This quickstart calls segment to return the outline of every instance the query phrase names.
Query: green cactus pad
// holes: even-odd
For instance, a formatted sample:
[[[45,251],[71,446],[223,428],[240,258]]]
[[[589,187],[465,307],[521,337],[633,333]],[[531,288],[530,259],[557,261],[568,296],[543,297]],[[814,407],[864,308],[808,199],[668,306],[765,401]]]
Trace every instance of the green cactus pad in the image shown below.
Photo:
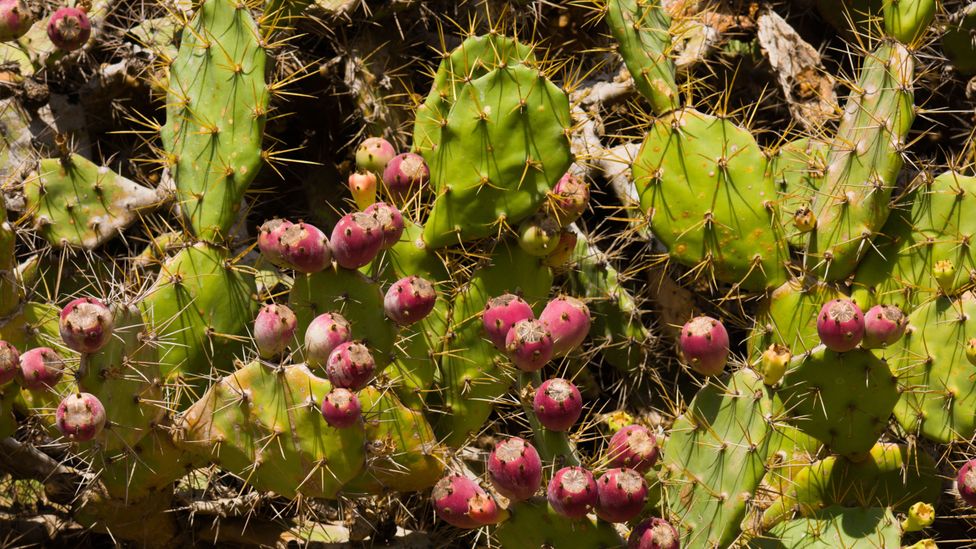
[[[350,322],[352,339],[362,341],[370,349],[379,370],[390,362],[394,350],[395,330],[391,322],[384,315],[383,296],[380,286],[357,271],[331,267],[323,271],[309,275],[298,275],[289,295],[289,304],[298,320],[297,337],[303,338],[308,326],[315,317],[326,312],[338,312]],[[299,356],[303,356],[303,349],[299,349]]]
[[[172,427],[156,425],[141,440],[118,454],[108,455],[100,453],[100,460],[95,462],[99,467],[99,478],[109,494],[114,498],[130,502],[140,501],[154,494],[166,492],[176,480],[184,476],[193,468],[204,465],[206,460],[185,451],[174,444],[171,433]]]
[[[168,379],[180,378],[177,388],[182,394],[172,400],[186,404],[201,397],[213,377],[232,364],[234,358],[243,356],[248,345],[248,333],[257,310],[253,277],[233,265],[226,250],[202,243],[181,250],[164,263],[154,284],[140,305],[157,341],[160,365],[163,375]]]
[[[659,0],[608,0],[607,21],[613,36],[619,45],[619,50],[639,92],[651,103],[655,113],[662,114],[678,107],[680,98],[675,80],[675,64],[668,56],[671,50],[670,17]]]
[[[365,430],[361,427],[336,429],[327,425],[319,409],[320,402],[331,389],[329,382],[312,374],[304,364],[278,368],[259,362],[252,362],[214,384],[201,399],[188,409],[181,420],[179,445],[196,454],[214,461],[224,470],[234,473],[259,490],[272,491],[283,497],[293,498],[300,494],[308,497],[335,498],[342,486],[357,476],[365,464]]]
[[[538,72],[522,64],[495,69],[472,81],[461,89],[442,129],[440,146],[428,159],[431,180],[438,194],[424,228],[424,241],[433,249],[502,233],[501,219],[510,226],[515,226],[538,209],[552,187],[566,172],[572,159],[567,132],[571,123],[566,94]]]
[[[219,242],[225,237],[236,219],[245,192],[261,166],[261,144],[269,94],[265,79],[266,54],[259,44],[261,37],[246,4],[229,0],[205,0],[183,33],[179,52],[170,67],[166,122],[161,131],[162,142],[171,162],[181,213],[194,234],[201,238]]]
[[[954,300],[943,297],[923,305],[909,316],[909,325],[905,335],[891,351],[891,361],[906,388],[895,410],[895,416],[904,428],[938,442],[946,442],[971,439],[976,433],[976,385],[972,384],[976,369],[966,358],[966,343],[976,335],[976,297],[970,291]]]
[[[132,447],[142,439],[162,417],[165,411],[165,403],[162,399],[162,378],[155,348],[151,342],[139,310],[136,306],[117,305],[113,309],[114,323],[113,336],[105,346],[96,353],[81,355],[80,375],[77,381],[80,389],[96,396],[106,409],[107,426],[96,440],[103,452],[113,453]]]
[[[781,219],[789,244],[796,246],[802,246],[801,232],[795,227],[793,220],[795,213],[802,208],[809,207],[822,183],[826,162],[825,160],[829,145],[820,140],[804,138],[786,143],[776,151],[770,160],[773,177],[779,195]]]
[[[750,356],[756,359],[773,343],[787,346],[795,356],[811,350],[821,343],[816,327],[817,317],[823,304],[833,299],[843,297],[843,294],[832,285],[819,282],[810,277],[803,280],[792,279],[772,291],[757,313],[756,321],[749,338]]]
[[[791,413],[795,426],[824,443],[834,452],[846,456],[855,456],[868,452],[884,431],[900,394],[896,377],[885,361],[877,357],[870,351],[858,348],[845,353],[838,353],[820,346],[806,353],[794,356],[777,394]]]
[[[749,501],[764,475],[770,444],[773,438],[773,423],[783,411],[759,376],[749,370],[740,370],[720,381],[713,378],[695,397],[686,412],[677,418],[664,445],[662,473],[665,486],[665,503],[682,535],[682,547],[703,547],[726,546],[736,538]]]
[[[578,548],[597,549],[610,549],[624,547],[626,543],[609,523],[590,519],[572,520],[553,511],[544,498],[534,498],[519,503],[509,509],[510,517],[498,527],[495,533],[502,547],[550,547],[554,549],[574,549]]]
[[[816,195],[811,208],[817,219],[817,229],[805,235],[805,268],[828,281],[842,280],[850,275],[870,248],[870,239],[882,228],[889,215],[889,201],[903,162],[901,154],[914,119],[914,62],[906,47],[887,41],[865,57],[855,90],[849,98],[835,138],[826,159],[826,170],[820,191]]]
[[[647,135],[633,166],[633,175],[640,198],[641,208],[650,221],[653,233],[668,249],[672,258],[689,267],[704,267],[701,276],[713,280],[738,284],[745,289],[761,289],[778,285],[785,281],[788,250],[777,217],[775,185],[767,173],[767,160],[752,135],[729,120],[700,113],[692,109],[683,109],[656,120]]]
[[[787,521],[774,526],[763,538],[752,540],[748,546],[760,549],[834,549],[839,548],[854,549],[896,548],[901,546],[900,540],[901,534],[899,523],[890,509],[876,508],[846,508],[835,506],[825,509],[813,516]]]
[[[162,203],[162,196],[155,190],[143,187],[113,172],[107,167],[97,165],[76,153],[64,159],[52,158],[40,160],[38,170],[27,179],[24,190],[27,206],[41,235],[54,246],[73,246],[93,249],[114,237],[150,210]]]
[[[536,60],[532,48],[511,38],[495,34],[469,37],[441,61],[433,80],[431,89],[424,103],[417,108],[413,133],[413,149],[424,156],[430,161],[441,142],[441,128],[465,83],[481,77],[498,67],[523,63],[534,65]]]
[[[434,427],[439,439],[449,446],[460,447],[470,435],[479,433],[484,426],[497,400],[514,384],[514,377],[502,367],[505,362],[501,354],[494,348],[485,335],[481,319],[481,315],[488,300],[505,293],[519,293],[540,314],[552,284],[552,275],[541,259],[527,254],[513,242],[502,242],[495,247],[488,265],[481,268],[473,274],[468,285],[462,288],[454,301],[448,344],[440,363],[442,388],[439,394],[445,413],[439,415]]]
[[[976,205],[976,177],[966,176],[953,172],[946,172],[931,180],[923,182],[901,201],[906,207],[894,211],[859,267],[854,280],[855,296],[863,300],[898,305],[907,311],[939,294],[957,295],[972,285],[972,280],[976,273],[976,261],[971,247],[976,231],[976,219],[969,213]],[[936,263],[950,261],[955,271],[948,282],[939,283],[934,275]]]

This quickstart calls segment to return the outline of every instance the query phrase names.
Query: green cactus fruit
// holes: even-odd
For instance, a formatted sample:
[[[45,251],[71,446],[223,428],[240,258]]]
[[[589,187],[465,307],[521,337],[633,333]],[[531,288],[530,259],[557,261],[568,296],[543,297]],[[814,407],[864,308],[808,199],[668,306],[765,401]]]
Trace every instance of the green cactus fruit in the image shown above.
[[[895,410],[895,416],[906,430],[917,432],[931,440],[944,443],[969,439],[976,434],[976,386],[972,383],[973,367],[967,356],[967,342],[976,336],[976,295],[968,291],[954,301],[943,296],[921,306],[909,316],[909,325],[905,335],[890,351],[890,361],[906,388]]]
[[[135,502],[143,500],[157,494],[165,494],[175,481],[186,475],[192,469],[206,464],[206,457],[202,458],[187,452],[175,445],[172,439],[171,426],[156,424],[141,440],[120,452],[111,454],[101,453],[96,459],[100,480],[110,496],[124,501]]]
[[[786,521],[778,524],[760,538],[751,541],[747,547],[762,549],[816,549],[857,548],[900,547],[901,532],[897,521],[890,509],[882,508],[846,508],[838,506],[831,506],[812,516]]]
[[[973,32],[976,27],[976,4],[966,4],[959,12],[950,16],[950,23],[942,37],[942,50],[955,69],[962,74],[968,76],[976,74],[976,44],[973,40]]]
[[[695,397],[686,412],[677,418],[663,449],[662,476],[665,488],[665,499],[673,517],[680,521],[679,529],[682,533],[682,547],[704,547],[727,546],[740,534],[740,524],[745,516],[747,505],[764,475],[771,442],[774,438],[773,424],[784,411],[759,376],[750,370],[744,369],[720,380],[714,377]]]
[[[770,345],[777,344],[785,346],[795,355],[800,355],[819,345],[820,341],[816,326],[817,317],[823,304],[833,299],[845,297],[834,285],[822,283],[810,277],[802,279],[791,279],[771,292],[768,297],[760,306],[754,326],[748,341],[751,357],[757,360]]]
[[[878,443],[864,456],[855,461],[839,456],[831,456],[811,464],[796,472],[787,492],[768,507],[763,514],[762,523],[767,528],[796,512],[805,517],[814,515],[825,508],[834,505],[853,507],[891,507],[900,512],[908,511],[913,504],[920,501],[936,505],[941,494],[942,485],[934,460],[926,453],[898,444]]]
[[[265,76],[266,55],[261,45],[262,38],[246,4],[229,0],[205,0],[183,32],[179,52],[170,67],[166,122],[161,131],[162,142],[170,163],[181,213],[188,226],[197,237],[216,242],[226,238],[229,230],[237,218],[244,194],[262,164],[261,144],[269,97]]]
[[[932,504],[924,502],[917,502],[909,507],[906,517],[902,522],[901,527],[903,532],[917,532],[929,527],[934,523],[936,517],[935,508]]]
[[[976,273],[976,263],[970,242],[976,234],[976,220],[968,213],[976,202],[976,177],[966,176],[953,172],[946,172],[933,179],[922,180],[909,194],[899,201],[904,207],[895,210],[857,270],[854,280],[854,295],[859,302],[870,300],[898,305],[908,312],[939,293],[954,296],[972,285],[972,280]]]
[[[868,452],[884,431],[900,394],[896,377],[887,363],[868,350],[858,348],[841,354],[819,346],[806,353],[795,355],[777,393],[794,418],[793,422],[799,429],[821,441],[836,453],[847,456],[855,456]],[[864,399],[863,394],[871,394],[871,399]]]
[[[297,277],[289,295],[289,306],[297,316],[298,324],[295,334],[304,334],[312,320],[318,315],[328,312],[339,312],[351,325],[351,337],[362,342],[368,347],[376,363],[378,374],[390,361],[393,353],[396,334],[395,328],[385,317],[383,303],[383,293],[379,285],[358,271],[329,267],[317,273]],[[303,356],[304,349],[300,349],[299,356]]]
[[[828,281],[842,280],[849,276],[870,248],[870,239],[881,229],[888,217],[890,200],[897,176],[902,166],[902,152],[915,115],[913,87],[914,83],[914,61],[906,48],[898,43],[886,42],[865,57],[856,86],[848,101],[836,135],[827,154],[824,180],[811,205],[817,224],[815,231],[804,233],[805,249],[805,268]]]
[[[539,497],[521,502],[509,508],[510,517],[498,527],[495,533],[502,547],[550,547],[554,549],[572,549],[585,547],[589,549],[607,549],[624,547],[625,542],[610,523],[602,521],[594,521],[589,518],[573,520],[557,513],[548,505],[544,498]]]
[[[441,128],[459,95],[461,88],[468,82],[476,79],[499,67],[520,64],[535,65],[536,61],[532,48],[511,38],[492,33],[487,35],[471,36],[442,60],[434,77],[431,89],[424,103],[417,108],[413,136],[413,149],[430,161],[431,155],[441,144]]]
[[[495,69],[463,86],[441,130],[440,147],[426,156],[437,195],[424,228],[424,239],[428,246],[438,248],[501,233],[506,223],[514,226],[537,211],[554,185],[566,172],[572,159],[567,131],[571,123],[567,95],[539,72],[524,65],[514,65]]]
[[[825,160],[829,145],[820,140],[804,138],[786,143],[777,150],[770,160],[770,164],[780,203],[780,220],[783,224],[784,231],[790,244],[798,247],[803,245],[800,234],[815,229],[816,219],[809,207],[822,183],[825,169]]]
[[[902,43],[913,45],[925,32],[927,28],[934,18],[936,10],[936,0],[884,0],[882,10],[885,33]]]
[[[651,104],[655,113],[662,114],[678,108],[680,99],[675,78],[675,63],[668,57],[671,51],[670,16],[662,6],[660,0],[607,0],[607,22],[621,54],[638,90]]]
[[[454,300],[447,346],[440,361],[441,387],[437,394],[445,412],[439,416],[434,426],[439,439],[449,446],[457,447],[462,445],[468,437],[481,431],[497,400],[508,391],[513,382],[511,374],[505,371],[506,360],[492,345],[484,332],[481,315],[488,300],[506,293],[519,293],[535,310],[536,314],[541,313],[552,284],[552,274],[539,258],[528,255],[513,242],[504,241],[497,244],[490,257],[489,263],[475,271],[466,286],[461,289]]]
[[[106,427],[96,440],[102,451],[112,453],[132,447],[151,431],[163,416],[165,409],[163,400],[162,379],[155,346],[151,342],[140,311],[137,307],[128,305],[114,305],[113,310],[114,324],[113,335],[105,346],[96,353],[82,355],[77,382],[80,389],[96,396],[105,408],[107,417]]]
[[[363,427],[339,429],[328,426],[320,413],[319,404],[332,387],[327,380],[314,376],[304,364],[276,368],[255,360],[212,385],[205,395],[190,407],[180,419],[178,445],[193,453],[212,460],[224,470],[234,473],[259,490],[272,491],[283,497],[294,498],[299,494],[309,497],[335,498],[342,486],[356,477],[364,467],[366,459],[366,435]]]
[[[754,290],[777,286],[785,280],[788,251],[777,217],[776,188],[769,174],[766,158],[751,134],[728,119],[718,118],[690,109],[683,109],[657,119],[651,128],[633,164],[633,174],[642,210],[650,221],[653,232],[668,249],[672,258],[684,265],[702,269],[701,275],[709,280],[740,284],[743,289]]]
[[[155,190],[143,187],[113,172],[107,167],[97,165],[76,153],[64,158],[51,158],[41,160],[36,171],[26,180],[24,188],[27,209],[31,212],[39,232],[51,244],[59,247],[72,246],[94,249],[118,234],[150,210],[161,204],[164,198]]]
[[[236,356],[243,356],[248,345],[247,335],[258,308],[254,295],[256,291],[253,277],[234,265],[226,250],[202,242],[181,250],[162,265],[155,282],[139,305],[155,337],[161,370],[165,378],[176,383],[178,394],[170,400],[185,406],[202,395],[215,371],[228,367]]]

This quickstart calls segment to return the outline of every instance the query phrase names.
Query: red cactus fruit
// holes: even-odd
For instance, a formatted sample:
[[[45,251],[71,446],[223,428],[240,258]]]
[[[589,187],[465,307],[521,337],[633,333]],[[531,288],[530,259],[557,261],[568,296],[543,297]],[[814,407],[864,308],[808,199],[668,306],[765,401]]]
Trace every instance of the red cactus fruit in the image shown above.
[[[333,350],[328,359],[326,367],[327,376],[334,386],[357,391],[363,389],[372,380],[375,369],[375,361],[367,347],[358,342],[353,341],[340,344]]]
[[[648,490],[647,485],[642,475],[633,469],[625,468],[616,468],[608,470],[597,480],[598,500],[596,507],[596,512],[599,517],[609,522],[626,522],[638,516],[643,509]]]
[[[329,239],[321,230],[310,224],[301,222],[296,224],[291,224],[282,231],[279,240],[279,248],[282,262],[287,266],[301,273],[314,273],[322,271],[331,264],[332,256]]]
[[[958,472],[956,480],[957,490],[962,500],[971,507],[976,507],[976,459],[967,461]]]
[[[387,165],[383,173],[383,180],[389,194],[394,200],[402,201],[425,186],[428,182],[430,173],[427,164],[420,155],[413,153],[404,153],[394,157]]]
[[[467,529],[477,528],[492,523],[497,520],[497,507],[494,502],[476,482],[463,476],[453,475],[443,478],[433,487],[432,498],[437,516],[446,522],[456,527]]]
[[[259,354],[263,358],[270,359],[282,354],[293,340],[297,326],[297,318],[291,309],[283,305],[273,304],[263,306],[255,319],[253,333]]]
[[[61,379],[66,368],[64,361],[54,350],[46,347],[39,347],[24,352],[20,357],[20,372],[19,379],[22,386],[30,390],[41,390],[55,386]]]
[[[437,295],[432,283],[420,277],[412,275],[399,280],[391,286],[384,298],[384,308],[386,316],[401,326],[407,326],[424,319],[431,313],[436,302]]]
[[[258,247],[263,257],[274,265],[283,266],[287,266],[284,260],[280,239],[285,230],[292,226],[291,222],[284,219],[276,218],[266,221],[258,230],[258,235],[257,239]]]
[[[641,473],[645,473],[651,469],[658,458],[659,450],[655,435],[648,429],[640,425],[632,424],[621,429],[612,436],[609,444],[608,453],[611,465],[617,467],[626,467],[631,468]]]
[[[348,321],[339,313],[329,312],[320,315],[314,318],[307,328],[304,341],[305,345],[305,355],[306,363],[313,367],[324,367],[333,350],[341,344],[351,341],[351,327]]]
[[[377,220],[370,214],[363,212],[344,215],[332,230],[331,245],[334,259],[343,268],[355,270],[368,264],[376,257],[383,245],[384,237],[382,228]]]
[[[47,33],[52,43],[58,48],[67,52],[77,50],[86,44],[91,35],[91,24],[85,11],[75,7],[61,7],[56,10],[49,20],[47,27]]]
[[[380,174],[384,171],[387,165],[396,155],[396,151],[392,144],[384,138],[378,137],[371,137],[364,140],[357,149],[355,156],[356,167],[360,170],[374,172]]]
[[[336,387],[324,397],[321,406],[321,412],[323,417],[328,424],[333,427],[339,429],[347,428],[357,424],[361,419],[361,404],[356,394],[349,390],[341,387]]]
[[[503,294],[503,295],[489,299],[486,305],[482,318],[483,326],[492,344],[500,351],[505,351],[507,335],[517,322],[528,319],[535,319],[534,314],[530,306],[519,296],[512,294]]]
[[[533,403],[534,411],[540,423],[547,429],[560,432],[569,430],[575,423],[582,411],[582,400],[580,392],[574,384],[567,380],[560,378],[553,378],[542,383],[536,391]]]
[[[525,372],[532,372],[541,369],[551,358],[553,354],[553,340],[548,330],[539,320],[531,319],[526,319],[517,322],[507,335],[505,349],[507,355],[516,367]]]
[[[56,424],[58,429],[63,435],[76,442],[84,442],[92,440],[101,432],[106,422],[106,411],[98,398],[91,394],[84,392],[70,395],[63,399],[56,411]]]
[[[404,222],[401,211],[394,206],[382,202],[370,206],[363,211],[376,219],[380,226],[383,236],[381,249],[386,249],[395,245],[400,239],[404,231]]]
[[[487,466],[490,480],[499,493],[515,502],[525,500],[533,496],[538,490],[541,484],[542,476],[542,465],[540,457],[534,446],[519,437],[513,437],[497,443],[489,457]]]
[[[59,328],[61,337],[67,347],[80,353],[95,353],[107,344],[111,336],[114,325],[113,315],[108,307],[98,299],[92,298],[79,298],[70,302],[60,313]]]
[[[839,298],[824,304],[818,316],[817,330],[822,343],[829,349],[836,352],[845,352],[854,349],[861,341],[864,335],[865,325],[863,314],[856,304],[852,300]]]
[[[700,374],[707,376],[719,375],[723,370],[728,360],[729,354],[729,336],[723,324],[716,319],[706,316],[699,316],[691,320],[683,326],[679,342],[681,355],[691,368]]]
[[[30,9],[29,5],[23,0],[0,0],[0,42],[7,42],[15,40],[25,35],[30,29],[34,22],[33,14]]]
[[[570,173],[566,173],[553,188],[549,203],[551,215],[556,219],[560,226],[565,227],[579,218],[586,209],[590,198],[589,185],[579,177]]]
[[[548,486],[547,493],[548,500],[554,511],[571,519],[581,519],[598,503],[598,490],[596,482],[589,471],[581,467],[574,467],[561,468],[554,474]]]
[[[562,295],[550,301],[546,306],[539,318],[552,335],[554,356],[564,356],[580,346],[588,334],[591,324],[589,309],[583,302],[574,297]]]
[[[869,349],[883,348],[895,343],[904,335],[908,322],[906,315],[897,306],[881,305],[875,305],[864,315],[864,336],[862,342],[863,347]]]
[[[655,517],[645,520],[632,530],[628,540],[628,549],[680,549],[680,537],[678,532],[675,527],[665,520],[660,518]]]
[[[0,386],[7,384],[16,378],[20,372],[20,355],[17,349],[12,345],[5,341],[0,341]]]

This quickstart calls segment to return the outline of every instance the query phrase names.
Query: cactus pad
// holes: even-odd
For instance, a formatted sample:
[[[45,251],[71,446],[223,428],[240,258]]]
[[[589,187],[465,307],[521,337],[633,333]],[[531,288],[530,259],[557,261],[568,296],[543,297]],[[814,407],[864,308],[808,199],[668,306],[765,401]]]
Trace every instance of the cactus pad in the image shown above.
[[[650,101],[656,113],[664,113],[679,107],[679,98],[675,77],[675,64],[669,57],[671,47],[670,20],[668,13],[661,5],[660,0],[608,0],[607,18],[612,35],[618,43],[620,52],[639,92]]]

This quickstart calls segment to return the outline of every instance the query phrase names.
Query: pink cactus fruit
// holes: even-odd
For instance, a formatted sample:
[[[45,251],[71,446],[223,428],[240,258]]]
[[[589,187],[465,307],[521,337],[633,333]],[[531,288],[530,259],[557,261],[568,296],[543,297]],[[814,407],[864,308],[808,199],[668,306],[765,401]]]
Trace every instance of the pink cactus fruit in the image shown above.
[[[67,347],[81,353],[95,353],[107,344],[112,334],[114,323],[113,316],[109,308],[96,298],[76,298],[61,310],[59,322],[59,328],[61,337]]]
[[[392,285],[386,294],[384,300],[384,308],[386,316],[401,326],[408,326],[426,318],[432,311],[436,302],[437,294],[432,284],[428,281],[420,277],[412,275],[399,280]]]
[[[566,173],[553,188],[549,203],[551,214],[557,221],[561,227],[565,227],[579,218],[587,208],[590,197],[589,187],[587,183],[579,177],[570,173]]]
[[[976,507],[976,459],[967,461],[959,471],[956,480],[957,490],[962,500],[971,507]]]
[[[562,295],[548,302],[539,319],[552,335],[554,356],[558,357],[566,355],[580,346],[588,334],[591,324],[589,308],[581,301],[574,297]]]
[[[360,170],[382,174],[388,164],[396,155],[396,151],[392,144],[384,138],[378,137],[371,137],[364,140],[357,149],[355,156],[356,167]]]
[[[471,529],[494,523],[498,517],[497,505],[475,481],[459,475],[452,475],[443,478],[433,487],[432,498],[437,516],[446,522],[458,528]]]
[[[506,351],[506,342],[509,331],[514,327],[517,322],[528,319],[534,319],[535,316],[530,306],[519,296],[512,294],[503,294],[503,295],[489,299],[487,303],[482,317],[483,325],[489,339],[496,348],[501,351]]]
[[[331,245],[334,259],[343,268],[354,270],[369,264],[381,250],[384,240],[383,230],[378,221],[370,214],[363,212],[344,215],[332,230]]]
[[[323,399],[321,406],[321,413],[328,425],[338,429],[342,429],[354,426],[361,420],[361,404],[356,394],[345,388],[338,387],[331,390]]]
[[[20,355],[17,349],[12,345],[5,341],[0,341],[0,387],[10,382],[16,378],[20,372]]]
[[[519,437],[512,437],[498,443],[490,454],[487,467],[490,479],[497,491],[514,502],[523,501],[533,496],[539,489],[542,479],[542,465],[540,457],[534,446]]]
[[[70,395],[63,399],[56,411],[56,424],[59,431],[66,437],[76,442],[87,442],[96,437],[104,427],[106,422],[106,412],[101,402],[92,394],[82,392]]]
[[[611,465],[617,467],[626,467],[631,468],[641,473],[646,473],[653,467],[658,458],[659,450],[655,435],[648,429],[640,425],[632,424],[621,429],[612,436],[609,444],[608,453]]]
[[[30,29],[34,22],[34,18],[29,6],[24,0],[0,0],[0,42],[9,42],[17,39],[25,35]]]
[[[675,527],[665,520],[660,518],[655,517],[645,520],[632,530],[628,540],[628,549],[680,549],[680,537],[678,532]]]
[[[575,423],[581,414],[582,410],[582,400],[580,392],[572,382],[561,378],[553,378],[542,383],[536,391],[533,402],[534,411],[540,423],[547,429],[561,432],[569,430]]]
[[[341,344],[351,341],[351,327],[348,321],[339,313],[329,312],[316,316],[309,325],[305,334],[305,359],[307,364],[313,367],[324,367],[327,363],[329,357],[335,348]]]
[[[719,375],[723,370],[728,360],[730,350],[728,334],[722,322],[707,316],[699,316],[691,320],[682,327],[679,344],[683,359],[694,370],[700,374],[707,376]]]
[[[326,371],[327,376],[334,386],[358,391],[366,387],[373,377],[376,365],[373,357],[365,345],[358,342],[353,341],[340,344],[334,349],[327,360]]]
[[[507,355],[515,366],[523,372],[533,372],[539,370],[553,357],[553,340],[548,330],[539,320],[528,319],[517,322],[507,335],[505,350]]]
[[[301,222],[290,225],[283,230],[279,238],[279,246],[282,262],[286,265],[301,273],[314,273],[322,271],[331,264],[332,256],[329,239],[321,230],[310,224]]]
[[[293,340],[297,326],[297,318],[291,309],[283,305],[272,304],[263,306],[255,319],[253,332],[259,355],[263,358],[268,359],[276,357],[282,354]]]
[[[401,211],[394,206],[387,204],[383,202],[379,202],[370,206],[363,211],[365,213],[373,216],[379,224],[383,235],[381,249],[387,249],[395,245],[400,239],[404,231],[404,222]]]
[[[30,390],[41,390],[53,387],[60,381],[66,368],[64,361],[54,350],[46,347],[39,347],[24,352],[20,357],[20,372],[19,379],[22,386]]]
[[[86,44],[91,35],[91,24],[85,11],[75,7],[61,7],[56,10],[49,20],[47,27],[47,34],[52,43],[58,48],[67,52],[77,50]]]
[[[852,300],[844,298],[838,298],[824,304],[818,316],[817,325],[817,330],[822,343],[829,349],[836,352],[845,352],[854,349],[861,341],[864,335],[865,325],[863,313]]]
[[[394,157],[386,166],[383,175],[383,181],[390,196],[397,201],[402,201],[425,186],[428,182],[430,173],[427,164],[420,155],[413,153],[404,153]]]
[[[351,173],[348,178],[348,186],[350,193],[359,209],[364,210],[375,203],[376,198],[378,178],[374,172],[366,172]]]
[[[625,468],[615,468],[607,471],[597,480],[598,496],[596,512],[599,517],[609,522],[626,522],[638,516],[643,509],[648,490],[647,485],[642,475],[633,469]]]
[[[897,306],[881,305],[875,305],[864,315],[864,336],[862,342],[863,347],[869,349],[875,349],[887,347],[895,343],[904,335],[908,322],[906,315]]]
[[[285,230],[292,226],[291,222],[284,219],[276,218],[266,221],[258,230],[258,235],[257,239],[258,247],[263,257],[274,265],[283,266],[287,266],[284,260],[280,239]]]
[[[598,503],[598,490],[596,482],[589,471],[581,467],[572,466],[560,469],[553,476],[547,488],[547,496],[550,504],[555,512],[572,519],[581,519]]]

